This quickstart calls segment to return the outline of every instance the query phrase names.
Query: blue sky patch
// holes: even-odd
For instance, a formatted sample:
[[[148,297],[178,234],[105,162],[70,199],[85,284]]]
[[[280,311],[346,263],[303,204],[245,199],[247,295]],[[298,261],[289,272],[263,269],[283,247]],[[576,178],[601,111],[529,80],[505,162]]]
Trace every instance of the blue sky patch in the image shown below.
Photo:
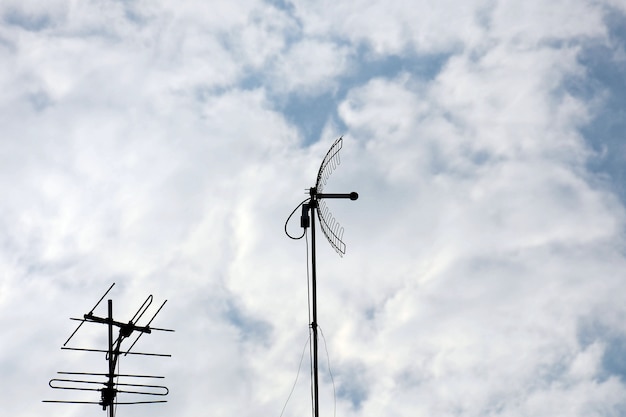
[[[271,325],[267,322],[255,318],[247,314],[232,300],[227,300],[223,314],[224,318],[231,324],[237,328],[240,332],[241,337],[245,340],[253,340],[258,343],[258,342],[265,343],[269,341],[271,330]]]
[[[3,15],[3,20],[6,24],[20,27],[26,30],[35,32],[43,30],[50,26],[51,22],[51,17],[44,13],[29,13],[15,9],[11,9]]]
[[[326,124],[330,121],[338,126],[339,130],[343,132],[346,128],[337,114],[337,108],[339,103],[344,100],[348,92],[353,88],[363,85],[375,78],[385,78],[392,79],[403,73],[407,73],[416,79],[426,81],[431,80],[436,76],[447,61],[449,54],[442,54],[418,56],[402,56],[392,55],[381,58],[370,57],[370,51],[366,48],[361,48],[357,54],[353,70],[340,78],[335,91],[324,91],[317,95],[301,95],[297,93],[292,93],[285,99],[276,97],[278,108],[290,122],[299,127],[306,144],[317,142]]]
[[[367,381],[364,374],[364,369],[367,368],[363,365],[349,366],[343,367],[339,370],[338,379],[340,382],[337,388],[337,394],[338,398],[349,401],[353,409],[357,410],[361,409],[363,403],[368,397],[368,392]]]
[[[604,352],[601,361],[602,369],[598,377],[602,382],[612,376],[618,377],[621,381],[626,383],[626,334],[621,334],[602,324],[594,321],[583,322],[579,327],[578,336],[579,343],[583,349],[596,342],[601,342],[604,346]]]
[[[617,376],[622,382],[626,383],[626,335],[616,335],[607,339],[606,346],[602,360],[602,364],[604,371],[608,374]]]
[[[606,16],[609,40],[608,44],[599,45],[595,42],[590,43],[581,53],[579,59],[587,70],[587,80],[570,84],[569,88],[575,95],[585,98],[590,98],[601,94],[605,96],[601,109],[597,109],[592,121],[581,129],[582,134],[593,150],[597,152],[597,157],[589,161],[589,166],[592,171],[608,175],[611,180],[612,187],[622,201],[626,203],[626,16],[614,11]]]

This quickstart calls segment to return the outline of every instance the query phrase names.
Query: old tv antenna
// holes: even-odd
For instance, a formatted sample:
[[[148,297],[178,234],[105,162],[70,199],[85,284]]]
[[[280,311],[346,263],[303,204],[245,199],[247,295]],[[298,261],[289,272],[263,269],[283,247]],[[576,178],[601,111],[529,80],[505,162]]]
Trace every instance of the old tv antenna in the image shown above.
[[[311,227],[311,292],[312,296],[311,311],[312,322],[310,324],[313,342],[312,355],[312,377],[313,403],[314,417],[319,417],[318,372],[318,358],[317,349],[318,340],[316,274],[315,214],[317,213],[321,229],[330,244],[340,256],[345,254],[346,246],[342,239],[344,229],[336,220],[327,207],[325,199],[344,199],[357,200],[359,195],[355,192],[339,194],[335,193],[324,193],[324,188],[330,176],[341,162],[339,154],[343,144],[343,137],[339,137],[333,144],[323,159],[318,172],[315,186],[308,190],[309,195],[290,215],[285,224],[285,232],[291,239],[301,239],[306,233],[307,228]],[[291,236],[287,230],[287,223],[300,206],[302,207],[301,226],[304,230],[303,234],[298,237]]]
[[[108,417],[115,417],[116,405],[162,403],[166,400],[138,400],[139,396],[165,396],[170,392],[166,386],[150,384],[152,380],[165,378],[160,376],[129,374],[118,374],[119,356],[134,355],[172,357],[168,354],[130,352],[143,334],[159,331],[173,332],[174,330],[153,327],[150,325],[167,301],[163,302],[150,319],[143,325],[138,324],[151,305],[154,297],[150,294],[131,319],[126,323],[114,320],[113,315],[113,304],[111,299],[108,300],[108,313],[106,317],[101,317],[94,315],[94,311],[111,290],[116,283],[113,283],[91,310],[80,319],[71,318],[71,320],[80,321],[79,325],[65,342],[60,349],[106,353],[105,358],[109,364],[107,373],[81,372],[57,372],[64,378],[54,378],[49,381],[49,387],[56,389],[78,391],[100,391],[100,401],[86,401],[46,400],[42,402],[55,403],[98,404],[108,413]],[[66,347],[84,323],[94,323],[107,325],[108,331],[108,346],[107,350],[70,347]],[[129,348],[122,349],[122,343],[133,335],[137,334]],[[118,400],[118,394],[131,397],[124,401]],[[114,340],[114,329],[118,334]]]

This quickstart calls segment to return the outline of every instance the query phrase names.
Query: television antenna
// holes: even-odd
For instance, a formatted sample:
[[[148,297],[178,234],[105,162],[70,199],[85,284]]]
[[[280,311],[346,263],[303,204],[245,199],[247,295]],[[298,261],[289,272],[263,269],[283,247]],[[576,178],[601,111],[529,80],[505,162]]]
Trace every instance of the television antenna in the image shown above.
[[[94,311],[112,289],[115,284],[114,282],[88,313],[84,315],[82,319],[70,318],[81,322],[60,349],[65,350],[107,353],[105,357],[108,363],[108,373],[80,372],[57,372],[64,378],[54,378],[49,381],[49,387],[56,389],[78,391],[100,391],[100,401],[82,401],[48,400],[42,401],[49,403],[98,404],[106,411],[109,417],[114,417],[117,405],[160,403],[168,401],[162,400],[135,400],[136,396],[166,396],[170,392],[166,386],[150,384],[151,380],[165,378],[161,376],[116,373],[120,356],[133,355],[165,357],[172,357],[168,354],[130,352],[142,335],[158,331],[172,332],[175,330],[154,327],[150,325],[168,300],[164,301],[145,325],[137,325],[152,304],[153,296],[149,295],[131,319],[126,323],[114,320],[112,299],[108,300],[108,313],[106,317],[101,317],[94,315]],[[108,346],[107,350],[70,347],[66,346],[85,323],[105,324],[108,329]],[[128,349],[122,349],[121,343],[130,337],[134,333],[138,334]],[[132,398],[126,401],[118,401],[118,394],[130,394]],[[114,340],[114,328],[118,329],[118,335]]]
[[[318,172],[315,186],[308,190],[309,195],[290,215],[285,224],[285,232],[291,239],[301,239],[306,233],[307,228],[311,227],[311,286],[312,302],[310,311],[312,319],[310,326],[312,332],[313,346],[312,353],[313,361],[313,403],[314,417],[319,417],[318,372],[318,342],[316,268],[315,214],[317,213],[321,229],[330,244],[341,257],[345,254],[346,248],[343,238],[344,229],[336,220],[330,212],[325,199],[349,199],[354,201],[358,199],[358,193],[354,192],[348,193],[324,193],[324,188],[330,176],[341,163],[339,152],[343,145],[343,137],[339,137],[332,145],[323,159]],[[287,223],[300,206],[302,209],[300,226],[304,229],[302,236],[294,237],[287,232]]]

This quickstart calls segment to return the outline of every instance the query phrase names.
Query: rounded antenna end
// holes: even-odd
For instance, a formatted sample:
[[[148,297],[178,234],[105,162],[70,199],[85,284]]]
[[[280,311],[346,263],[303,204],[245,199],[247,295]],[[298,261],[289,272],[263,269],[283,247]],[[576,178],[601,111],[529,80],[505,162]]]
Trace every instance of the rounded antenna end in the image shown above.
[[[353,201],[358,199],[358,193],[356,192],[351,192],[350,195],[350,200],[354,200]]]

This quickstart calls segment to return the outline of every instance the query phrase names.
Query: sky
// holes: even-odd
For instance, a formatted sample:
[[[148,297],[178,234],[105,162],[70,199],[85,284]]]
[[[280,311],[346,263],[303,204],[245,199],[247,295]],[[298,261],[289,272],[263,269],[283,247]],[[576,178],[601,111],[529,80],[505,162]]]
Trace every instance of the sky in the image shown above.
[[[202,1],[116,0],[5,0],[0,3],[0,361],[2,413],[14,417],[104,415],[97,405],[47,404],[41,400],[99,400],[98,393],[53,391],[47,384],[59,371],[106,372],[104,354],[59,349],[78,323],[68,320],[87,313],[110,285],[115,319],[128,321],[150,293],[155,297],[151,310],[168,300],[152,325],[177,330],[143,336],[134,351],[172,354],[172,358],[122,357],[119,372],[165,376],[168,403],[118,406],[119,417],[311,416],[307,274],[311,239],[291,240],[284,234],[285,222],[313,185],[322,159],[337,137],[344,136],[340,162],[325,185],[325,192],[359,192],[358,201],[328,201],[328,208],[345,229],[346,256],[339,257],[320,232],[316,241],[320,372],[320,416],[358,417],[626,416],[626,2],[622,0],[329,1],[273,0]],[[75,347],[106,347],[105,327],[86,324],[70,343]],[[299,236],[298,212],[286,229]],[[105,301],[93,313],[106,316]]]

